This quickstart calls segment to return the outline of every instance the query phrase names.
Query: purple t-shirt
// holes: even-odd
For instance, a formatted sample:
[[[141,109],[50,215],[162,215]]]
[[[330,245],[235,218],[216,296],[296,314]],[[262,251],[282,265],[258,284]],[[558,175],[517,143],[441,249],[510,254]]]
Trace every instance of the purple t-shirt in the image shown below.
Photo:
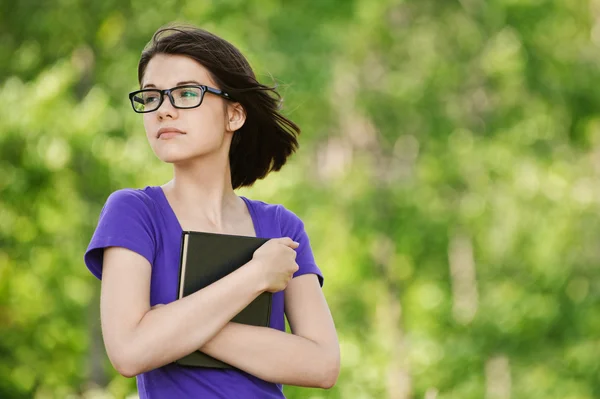
[[[102,271],[103,249],[110,246],[125,247],[145,257],[152,264],[150,296],[150,305],[165,304],[176,301],[179,274],[180,244],[182,229],[160,186],[148,186],[143,189],[123,189],[116,191],[109,196],[100,214],[99,220],[84,257],[86,266],[97,278],[101,279]],[[186,397],[211,398],[284,398],[281,384],[270,383],[237,369],[216,369],[184,367],[172,363],[137,376],[137,383],[140,399]],[[316,264],[303,223],[295,214],[282,206],[242,197],[251,215],[257,237],[276,238],[287,236],[300,243],[296,259],[299,269],[294,276],[312,273],[318,276],[322,286],[323,276]],[[284,315],[284,298],[283,291],[273,294],[270,327],[285,332]]]

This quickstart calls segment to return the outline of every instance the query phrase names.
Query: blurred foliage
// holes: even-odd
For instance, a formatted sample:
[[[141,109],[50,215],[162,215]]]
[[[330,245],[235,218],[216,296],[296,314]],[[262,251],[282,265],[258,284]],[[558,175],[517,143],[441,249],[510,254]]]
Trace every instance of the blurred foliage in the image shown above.
[[[285,99],[284,112],[302,127],[301,150],[284,169],[239,194],[285,205],[304,219],[319,264],[327,276],[324,289],[336,321],[341,342],[343,368],[337,385],[330,391],[285,387],[288,398],[393,398],[460,399],[549,398],[588,399],[600,397],[599,363],[600,345],[600,214],[600,90],[600,0],[430,0],[214,1],[166,0],[151,5],[147,2],[0,0],[0,219],[0,398],[94,398],[135,396],[135,380],[118,376],[107,361],[99,332],[98,283],[85,268],[82,257],[106,197],[118,188],[162,184],[170,178],[171,168],[157,161],[146,142],[140,118],[130,110],[126,94],[136,87],[137,59],[156,28],[173,20],[197,24],[233,42],[246,54],[263,83],[277,82]]]

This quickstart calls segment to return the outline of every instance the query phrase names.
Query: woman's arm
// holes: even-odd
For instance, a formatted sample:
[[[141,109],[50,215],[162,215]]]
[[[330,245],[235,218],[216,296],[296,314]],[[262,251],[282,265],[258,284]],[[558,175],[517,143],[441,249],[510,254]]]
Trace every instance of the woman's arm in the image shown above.
[[[194,351],[203,345],[222,329],[225,324],[229,321],[263,291],[262,280],[257,267],[254,267],[251,261],[226,277],[195,293],[174,302],[151,310],[150,305],[150,289],[151,265],[142,255],[122,247],[109,247],[104,252],[101,292],[101,320],[103,336],[108,356],[116,370],[124,376],[131,377],[143,372],[168,364]]]
[[[293,334],[289,334],[270,328],[251,326],[234,323],[229,323],[200,349],[207,354],[267,381],[291,385],[311,387],[331,388],[337,380],[340,368],[340,353],[338,340],[333,320],[316,275],[308,274],[293,278],[285,290],[285,310]]]

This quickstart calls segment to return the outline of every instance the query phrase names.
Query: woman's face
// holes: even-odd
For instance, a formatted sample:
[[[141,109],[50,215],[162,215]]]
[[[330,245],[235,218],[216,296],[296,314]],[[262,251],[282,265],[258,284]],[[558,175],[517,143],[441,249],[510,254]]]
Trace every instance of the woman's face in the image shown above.
[[[227,147],[227,154],[233,132],[241,127],[229,121],[236,118],[236,109],[231,102],[211,93],[206,93],[200,107],[190,109],[178,109],[173,107],[167,95],[158,110],[142,114],[146,134],[152,149],[158,158],[165,162],[172,163],[184,161],[220,151]],[[186,56],[157,54],[148,62],[142,82],[142,88],[149,88],[168,89],[185,84],[193,84],[204,85],[217,88],[207,69],[194,60]],[[173,128],[180,130],[182,134],[163,134],[159,136],[159,130]]]

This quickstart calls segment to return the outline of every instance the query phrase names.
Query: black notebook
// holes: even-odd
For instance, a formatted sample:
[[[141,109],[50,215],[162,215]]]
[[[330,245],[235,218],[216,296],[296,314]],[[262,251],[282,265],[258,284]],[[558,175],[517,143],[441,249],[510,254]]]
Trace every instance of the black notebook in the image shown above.
[[[234,271],[251,260],[254,252],[269,240],[264,238],[189,231],[183,231],[181,239],[181,250],[178,293],[178,299],[187,296],[213,283]],[[263,292],[252,302],[230,321],[244,324],[268,327],[270,320],[272,293]],[[214,358],[200,351],[196,351],[174,362],[180,365],[200,367],[223,368],[233,368],[230,365]]]

